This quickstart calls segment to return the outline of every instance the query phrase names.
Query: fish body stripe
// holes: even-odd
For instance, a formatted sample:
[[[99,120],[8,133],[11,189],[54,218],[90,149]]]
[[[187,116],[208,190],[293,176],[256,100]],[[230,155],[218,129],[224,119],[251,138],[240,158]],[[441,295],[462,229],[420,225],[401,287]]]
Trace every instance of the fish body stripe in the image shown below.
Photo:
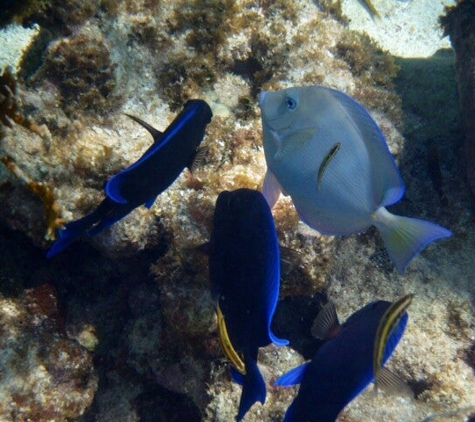
[[[413,294],[409,294],[394,302],[386,311],[381,319],[376,333],[373,353],[374,375],[376,379],[382,366],[383,357],[387,342],[394,330],[398,325],[401,319],[411,303],[414,296]]]
[[[333,160],[337,153],[340,149],[341,145],[340,143],[336,143],[330,150],[326,156],[324,158],[319,168],[317,180],[317,185],[318,189],[320,189],[321,181],[323,177],[323,175],[331,161]]]
[[[233,346],[230,339],[228,334],[224,317],[220,309],[218,301],[216,309],[218,324],[218,331],[220,343],[224,353],[231,363],[236,370],[244,376],[246,374],[246,370],[245,365],[242,359],[236,351]]]

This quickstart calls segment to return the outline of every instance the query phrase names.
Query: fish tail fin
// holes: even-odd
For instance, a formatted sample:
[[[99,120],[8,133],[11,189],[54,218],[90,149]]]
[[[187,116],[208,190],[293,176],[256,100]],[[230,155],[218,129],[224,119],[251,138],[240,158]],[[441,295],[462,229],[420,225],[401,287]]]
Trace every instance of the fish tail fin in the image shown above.
[[[60,238],[54,243],[52,247],[47,253],[47,258],[53,257],[64,250],[72,243],[78,239],[82,234],[87,232],[90,237],[89,229],[97,223],[104,219],[111,209],[112,200],[105,198],[94,211],[80,219],[66,224],[64,230],[59,231]]]
[[[76,221],[70,222],[65,225],[65,230],[60,230],[59,233],[60,238],[55,242],[51,248],[47,253],[47,258],[51,258],[66,249],[69,245],[75,241],[95,223],[97,218],[94,212]]]
[[[377,228],[381,235],[390,257],[399,273],[404,273],[406,268],[415,257],[426,247],[431,243],[436,240],[452,236],[450,231],[440,226],[430,222],[418,219],[393,215],[382,206],[372,215],[373,219],[373,223]]]
[[[236,420],[240,422],[251,407],[252,407],[254,403],[258,401],[264,404],[266,397],[266,385],[257,365],[257,350],[256,353],[256,358],[252,359],[245,359],[246,374],[242,377],[242,390],[238,413]]]

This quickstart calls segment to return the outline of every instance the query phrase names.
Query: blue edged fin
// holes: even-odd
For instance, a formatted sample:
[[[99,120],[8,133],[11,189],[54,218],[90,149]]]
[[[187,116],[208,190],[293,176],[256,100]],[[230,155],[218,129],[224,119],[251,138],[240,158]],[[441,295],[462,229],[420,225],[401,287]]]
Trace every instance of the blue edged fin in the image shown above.
[[[127,203],[127,201],[122,195],[120,189],[121,182],[121,178],[123,173],[128,171],[130,168],[135,167],[137,163],[134,163],[133,165],[122,171],[114,176],[107,182],[105,190],[107,196],[112,200],[118,203],[123,204]],[[130,118],[145,128],[152,136],[155,142],[149,147],[138,161],[141,162],[150,152],[155,150],[161,147],[162,143],[166,143],[166,139],[163,137],[163,133],[153,127],[141,119],[135,116],[129,114],[125,114]],[[151,205],[146,207],[151,208]],[[156,200],[154,199],[151,204]]]
[[[148,209],[150,209],[152,207],[158,196],[155,196],[155,197],[145,203],[145,207]]]
[[[283,339],[277,338],[269,329],[269,336],[272,343],[278,346],[287,346],[289,343],[289,341],[285,339]]]
[[[453,234],[450,231],[436,224],[427,221],[411,218],[394,215],[381,206],[372,216],[373,223],[379,231],[381,235],[389,255],[399,273],[404,273],[406,268],[415,257],[426,247],[432,242],[439,239],[449,237]]]
[[[283,422],[290,422],[294,421],[294,416],[293,418],[294,410],[294,403],[292,403],[288,408],[285,414],[285,416]]]
[[[101,218],[94,212],[76,221],[74,221],[65,225],[65,230],[58,230],[60,238],[54,243],[50,250],[46,254],[47,258],[51,258],[61,252],[80,237],[84,233],[88,230],[87,229],[97,222],[98,218]]]
[[[126,204],[127,200],[123,197],[121,193],[120,188],[121,182],[120,184],[121,178],[123,173],[121,172],[111,178],[107,183],[105,188],[105,192],[108,198],[120,204]]]
[[[265,382],[257,366],[257,359],[245,359],[246,371],[246,376],[236,375],[237,371],[233,371],[233,380],[242,381],[242,390],[238,413],[236,421],[240,422],[245,415],[253,405],[254,403],[258,401],[264,405],[266,398],[266,387]],[[237,378],[234,378],[235,374]]]
[[[244,375],[242,374],[238,371],[232,366],[231,367],[231,372],[232,380],[236,383],[241,386],[243,386],[244,382]]]
[[[306,371],[308,367],[309,363],[304,364],[299,366],[293,369],[282,376],[278,378],[274,384],[274,386],[287,387],[292,387],[296,385],[300,384]]]
[[[282,191],[282,189],[277,179],[273,173],[268,169],[265,176],[262,191],[262,193],[266,200],[269,205],[270,209],[272,209],[279,197]]]

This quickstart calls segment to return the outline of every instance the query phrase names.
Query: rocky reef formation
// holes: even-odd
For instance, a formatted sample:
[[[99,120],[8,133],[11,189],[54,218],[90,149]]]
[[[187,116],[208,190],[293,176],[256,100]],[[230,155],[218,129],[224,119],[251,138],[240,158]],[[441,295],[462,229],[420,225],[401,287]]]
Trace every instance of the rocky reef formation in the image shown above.
[[[24,420],[47,421],[65,421],[78,419],[92,403],[98,384],[98,379],[95,373],[91,353],[75,340],[68,337],[58,308],[56,294],[51,285],[44,284],[36,288],[24,290],[18,298],[0,297],[0,323],[1,327],[0,344],[1,367],[0,392],[1,397],[0,418],[5,421]]]
[[[364,394],[343,413],[341,421],[421,421],[435,412],[452,411],[470,404],[475,395],[474,320],[473,227],[472,210],[450,139],[437,145],[441,163],[439,183],[443,184],[447,205],[443,206],[425,167],[429,141],[413,135],[424,120],[421,103],[412,106],[410,122],[404,113],[405,98],[395,81],[400,64],[366,35],[350,31],[334,2],[225,0],[193,1],[126,0],[122,2],[102,1],[46,2],[23,21],[41,24],[40,34],[49,33],[26,52],[16,82],[8,76],[0,88],[1,157],[9,157],[31,180],[49,187],[64,219],[72,221],[92,211],[104,197],[103,185],[112,176],[135,161],[152,144],[151,136],[122,113],[134,114],[163,131],[187,99],[203,98],[212,105],[214,117],[204,142],[208,149],[204,164],[191,175],[186,170],[169,189],[160,196],[150,210],[142,206],[101,235],[72,245],[52,261],[44,260],[44,253],[51,243],[43,238],[48,225],[41,200],[20,180],[0,164],[1,223],[24,234],[16,253],[23,254],[21,243],[28,242],[35,273],[55,285],[68,322],[68,334],[94,351],[94,364],[101,384],[85,417],[80,415],[88,404],[68,416],[70,420],[120,421],[173,420],[230,421],[235,416],[241,388],[232,383],[217,337],[214,310],[209,294],[207,258],[194,248],[208,240],[216,197],[221,191],[245,187],[260,189],[265,170],[257,93],[295,85],[322,84],[345,91],[367,107],[384,132],[409,188],[405,199],[392,211],[435,221],[455,231],[455,240],[432,246],[412,264],[406,277],[396,274],[375,231],[343,239],[319,235],[300,222],[289,198],[281,198],[273,211],[281,245],[291,252],[283,268],[282,293],[273,330],[279,337],[291,339],[291,348],[268,347],[261,351],[258,362],[269,385],[282,373],[311,357],[318,345],[309,335],[312,321],[327,296],[336,302],[342,319],[374,299],[393,300],[406,293],[416,293],[409,329],[391,364],[415,391],[415,401],[382,394],[375,400]],[[246,421],[281,420],[296,391],[270,387],[266,405],[255,405],[246,417]],[[47,127],[49,136],[18,123],[12,115],[20,115],[40,127]],[[100,341],[95,348],[95,330]],[[66,398],[73,392],[62,390]]]
[[[452,44],[456,54],[456,63],[458,87],[465,129],[465,143],[463,151],[464,163],[466,167],[467,174],[467,178],[473,193],[475,196],[475,122],[473,118],[475,111],[475,38],[475,2],[470,0],[463,0],[458,2],[457,6],[451,7],[446,9],[446,15],[440,18],[445,30],[445,35],[449,35]]]

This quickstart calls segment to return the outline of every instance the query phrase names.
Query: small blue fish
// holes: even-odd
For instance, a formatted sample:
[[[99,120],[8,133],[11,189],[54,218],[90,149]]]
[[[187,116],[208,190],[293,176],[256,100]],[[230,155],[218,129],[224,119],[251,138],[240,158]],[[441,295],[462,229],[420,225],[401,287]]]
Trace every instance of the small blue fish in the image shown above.
[[[260,192],[247,189],[240,189],[232,192],[225,191],[220,194],[217,200],[211,237],[208,245],[210,278],[212,296],[217,308],[220,338],[224,350],[233,365],[232,371],[233,379],[243,386],[237,418],[239,422],[256,401],[265,402],[266,396],[266,386],[257,364],[258,349],[272,343],[279,345],[288,345],[287,341],[276,338],[270,327],[278,300],[280,285],[280,255],[278,241],[272,214],[266,201]]]
[[[203,139],[206,126],[211,121],[212,113],[208,104],[201,100],[192,100],[187,102],[181,112],[163,134],[138,118],[133,116],[129,116],[148,130],[153,135],[154,143],[137,162],[111,178],[105,187],[106,197],[95,211],[76,221],[66,224],[66,229],[59,232],[60,238],[47,253],[47,257],[52,257],[59,253],[85,233],[89,236],[94,236],[123,218],[134,209],[144,204],[148,209],[152,206],[158,195],[169,187],[186,167],[191,169],[199,154],[198,147]]]
[[[320,86],[290,88],[275,92],[263,92],[260,97],[264,138],[264,148],[268,169],[264,182],[263,193],[272,209],[281,192],[291,196],[301,220],[324,235],[350,235],[364,231],[373,225],[379,230],[390,257],[399,272],[403,273],[411,261],[429,244],[435,240],[451,236],[451,231],[427,221],[393,215],[384,208],[395,203],[403,197],[405,189],[401,176],[380,129],[365,109],[350,97],[341,92]]]
[[[376,301],[367,305],[350,316],[343,325],[339,325],[334,306],[330,301],[317,317],[312,330],[313,334],[329,339],[317,351],[312,361],[296,368],[284,375],[276,381],[275,385],[287,387],[301,383],[297,396],[286,412],[284,422],[335,422],[342,409],[361,393],[374,379],[373,352],[377,330],[381,319],[392,303],[385,301]],[[400,320],[386,343],[382,364],[388,361],[404,333],[408,320],[408,316],[406,312]],[[331,332],[331,338],[327,337]]]

